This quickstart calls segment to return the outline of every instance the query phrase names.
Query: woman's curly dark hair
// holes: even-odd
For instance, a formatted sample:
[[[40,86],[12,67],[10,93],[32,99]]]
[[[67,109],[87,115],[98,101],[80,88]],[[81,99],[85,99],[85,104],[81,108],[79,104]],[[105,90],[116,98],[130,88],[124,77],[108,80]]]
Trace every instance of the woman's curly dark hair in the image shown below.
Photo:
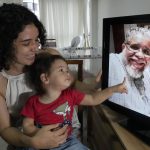
[[[25,7],[17,4],[13,4],[13,3],[11,4],[4,4],[1,6],[0,7],[0,70],[3,69],[9,69],[9,67],[11,63],[15,56],[14,54],[15,52],[13,45],[14,40],[17,39],[19,33],[23,31],[26,25],[33,24],[36,26],[39,32],[39,38],[42,46],[43,45],[45,44],[46,36],[46,31],[43,25],[38,19],[35,14]]]

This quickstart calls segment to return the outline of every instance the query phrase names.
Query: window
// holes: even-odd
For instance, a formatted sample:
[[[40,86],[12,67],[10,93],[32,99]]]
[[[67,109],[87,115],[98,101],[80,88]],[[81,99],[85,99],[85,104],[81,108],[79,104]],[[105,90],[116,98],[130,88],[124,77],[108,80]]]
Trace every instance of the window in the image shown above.
[[[35,13],[38,18],[39,18],[39,1],[37,0],[23,0],[23,6],[27,7],[29,9],[34,13]]]

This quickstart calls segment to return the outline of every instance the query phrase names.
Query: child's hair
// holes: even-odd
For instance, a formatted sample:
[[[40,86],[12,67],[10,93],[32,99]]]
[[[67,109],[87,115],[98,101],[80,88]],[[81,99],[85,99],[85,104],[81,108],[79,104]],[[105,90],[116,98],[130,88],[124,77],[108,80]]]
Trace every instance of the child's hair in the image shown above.
[[[46,52],[41,52],[37,54],[34,62],[31,66],[28,66],[28,70],[26,74],[26,77],[25,78],[28,86],[35,90],[35,92],[36,92],[40,95],[44,94],[46,92],[44,88],[43,89],[43,84],[40,78],[41,74],[44,73],[45,73],[49,75],[51,70],[50,70],[52,65],[55,61],[56,60],[60,59],[64,61],[66,61],[62,56],[58,55],[51,55],[50,53]]]

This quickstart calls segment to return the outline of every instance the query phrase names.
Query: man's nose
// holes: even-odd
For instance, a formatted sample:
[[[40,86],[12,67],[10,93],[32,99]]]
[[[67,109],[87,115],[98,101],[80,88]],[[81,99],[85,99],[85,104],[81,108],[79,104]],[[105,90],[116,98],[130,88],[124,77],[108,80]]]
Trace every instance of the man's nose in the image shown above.
[[[143,51],[141,47],[136,53],[137,56],[140,57],[144,57],[145,53],[144,55]]]

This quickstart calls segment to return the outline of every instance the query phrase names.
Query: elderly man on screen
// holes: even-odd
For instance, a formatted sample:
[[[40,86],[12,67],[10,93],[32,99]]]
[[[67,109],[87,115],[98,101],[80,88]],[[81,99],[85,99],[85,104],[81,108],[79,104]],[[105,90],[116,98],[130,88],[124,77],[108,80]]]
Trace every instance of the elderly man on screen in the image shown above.
[[[150,29],[139,27],[135,27],[130,29],[131,30],[126,33],[126,39],[124,43],[122,45],[122,52],[119,54],[110,53],[109,68],[109,86],[111,86],[121,82],[122,81],[125,76],[127,81],[126,83],[128,87],[128,94],[119,94],[117,93],[112,96],[109,100],[113,102],[123,106],[147,116],[150,116],[150,67]]]

